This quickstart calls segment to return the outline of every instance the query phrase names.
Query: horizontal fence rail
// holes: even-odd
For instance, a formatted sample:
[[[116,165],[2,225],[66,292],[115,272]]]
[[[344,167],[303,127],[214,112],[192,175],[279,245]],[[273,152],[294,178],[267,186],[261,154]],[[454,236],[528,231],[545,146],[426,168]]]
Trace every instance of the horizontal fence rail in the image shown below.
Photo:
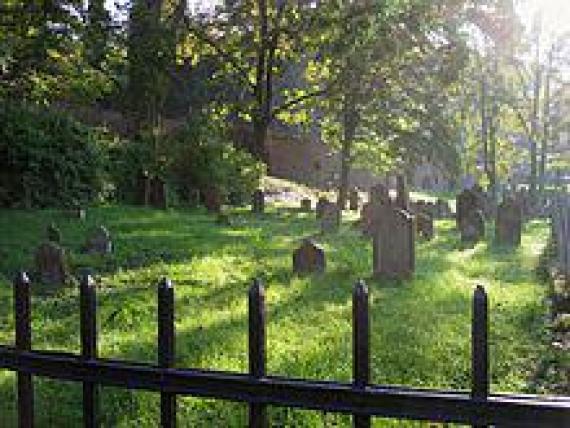
[[[368,289],[363,282],[357,282],[353,292],[353,383],[295,379],[266,375],[266,321],[264,288],[260,281],[255,280],[249,292],[249,374],[218,371],[175,368],[174,287],[168,279],[160,281],[157,292],[158,365],[153,365],[99,358],[97,351],[96,288],[92,279],[87,274],[82,278],[80,287],[81,355],[59,352],[33,351],[31,344],[31,287],[27,276],[22,273],[14,281],[16,332],[16,347],[0,345],[0,368],[17,371],[18,427],[33,427],[33,375],[61,380],[81,382],[83,386],[83,419],[85,427],[97,427],[99,385],[158,392],[161,397],[160,422],[163,427],[176,427],[176,395],[185,395],[249,403],[249,427],[266,427],[270,425],[266,407],[270,405],[352,414],[354,427],[369,427],[372,416],[413,420],[459,423],[480,427],[495,425],[514,427],[570,427],[570,397],[546,397],[489,393],[488,314],[487,295],[482,287],[476,288],[473,301],[472,340],[472,391],[452,391],[376,385],[370,384],[370,329]]]

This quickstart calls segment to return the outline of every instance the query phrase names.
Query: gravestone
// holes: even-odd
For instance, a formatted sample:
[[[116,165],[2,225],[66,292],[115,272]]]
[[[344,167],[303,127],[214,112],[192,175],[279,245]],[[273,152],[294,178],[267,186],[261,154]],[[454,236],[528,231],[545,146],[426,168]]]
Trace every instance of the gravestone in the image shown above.
[[[406,279],[411,277],[415,269],[415,236],[416,232],[415,219],[409,212],[387,205],[379,205],[378,212],[382,219],[374,232],[373,245],[373,271],[375,277],[385,277],[395,279]]]
[[[322,233],[329,233],[337,231],[340,225],[340,212],[337,205],[331,202],[322,205],[321,219],[320,217],[321,225],[321,229]]]
[[[370,189],[369,196],[369,203],[380,203],[386,205],[390,205],[391,201],[388,188],[381,183],[378,183]]]
[[[167,198],[166,183],[162,178],[158,177],[154,177],[151,181],[150,204],[152,207],[160,209],[167,209]]]
[[[521,243],[522,225],[522,209],[519,202],[513,198],[507,198],[498,206],[495,228],[495,237],[498,244],[518,247]]]
[[[151,182],[147,171],[140,171],[137,180],[137,204],[139,205],[146,206],[150,205],[151,186]]]
[[[349,209],[352,211],[357,211],[359,207],[359,194],[357,189],[352,189],[349,195]]]
[[[409,210],[409,192],[407,186],[406,179],[405,175],[397,175],[397,186],[396,207],[405,210]]]
[[[111,237],[109,232],[104,226],[100,226],[94,230],[89,237],[84,247],[84,252],[88,254],[92,254],[107,255],[112,253],[113,247]]]
[[[428,241],[433,239],[434,235],[434,224],[433,217],[427,213],[423,212],[416,213],[416,218],[417,232],[419,236]]]
[[[265,195],[263,191],[264,190],[258,189],[253,193],[252,200],[252,209],[253,213],[255,213],[259,214],[264,213],[265,205]]]
[[[324,206],[330,204],[331,202],[325,197],[319,197],[319,198],[316,205],[316,218],[319,219],[322,217],[323,211]]]
[[[481,210],[477,209],[473,210],[465,213],[460,225],[461,241],[465,243],[475,243],[479,241],[484,238],[485,232],[485,223],[484,216]]]
[[[326,266],[325,255],[324,250],[309,239],[305,239],[300,247],[293,252],[293,272],[296,274],[324,273]]]
[[[461,224],[466,217],[466,216],[475,211],[480,209],[477,198],[473,191],[469,189],[464,189],[461,193],[457,195],[456,200],[456,218],[457,228],[461,230]]]
[[[40,282],[50,285],[61,285],[66,283],[69,278],[69,272],[65,250],[55,242],[44,242],[36,249],[35,256],[35,266]]]
[[[438,217],[441,218],[447,218],[451,217],[451,210],[449,206],[448,202],[442,199],[438,199],[436,203],[438,212]]]
[[[213,213],[220,213],[222,205],[221,196],[220,192],[215,188],[211,187],[205,189],[202,194],[203,198],[203,202],[208,212]]]
[[[301,210],[304,212],[310,212],[312,209],[312,203],[311,199],[307,198],[303,198],[300,203],[301,205]]]
[[[61,236],[61,232],[57,226],[53,223],[51,223],[48,227],[46,233],[47,231],[47,237],[48,241],[58,244],[61,244],[62,239]]]

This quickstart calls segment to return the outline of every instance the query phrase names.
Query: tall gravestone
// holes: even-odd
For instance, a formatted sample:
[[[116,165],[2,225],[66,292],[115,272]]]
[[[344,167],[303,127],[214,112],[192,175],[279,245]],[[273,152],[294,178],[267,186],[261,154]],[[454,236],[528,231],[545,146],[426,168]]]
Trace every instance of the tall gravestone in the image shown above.
[[[328,202],[322,206],[321,216],[320,219],[321,225],[321,229],[322,233],[329,233],[337,231],[340,225],[340,211],[337,205],[331,202]]]
[[[396,206],[401,209],[405,210],[409,210],[409,193],[406,181],[406,176],[401,174],[397,176],[397,189]]]
[[[498,206],[495,228],[495,237],[498,244],[518,247],[521,243],[522,225],[522,208],[519,202],[513,198],[507,198]]]
[[[352,211],[357,211],[359,207],[359,194],[357,189],[352,189],[349,195],[349,209]]]
[[[300,247],[293,252],[293,270],[295,274],[323,273],[326,267],[326,263],[324,250],[309,239],[305,239]]]
[[[463,243],[467,243],[472,244],[476,243],[484,238],[485,232],[485,221],[484,216],[482,211],[478,209],[474,209],[465,213],[461,222],[460,227],[461,239]]]
[[[35,256],[35,263],[36,271],[39,277],[40,282],[50,285],[61,285],[66,283],[70,276],[69,271],[66,254],[64,249],[56,243],[48,241],[43,243],[36,249]]]
[[[385,277],[395,279],[407,279],[413,276],[415,268],[415,238],[416,230],[415,219],[409,212],[387,205],[381,205],[378,209],[382,219],[374,232],[373,245],[373,272],[375,277]]]
[[[252,211],[255,213],[259,214],[264,213],[265,207],[265,194],[263,190],[259,189],[258,189],[253,193],[252,200]]]

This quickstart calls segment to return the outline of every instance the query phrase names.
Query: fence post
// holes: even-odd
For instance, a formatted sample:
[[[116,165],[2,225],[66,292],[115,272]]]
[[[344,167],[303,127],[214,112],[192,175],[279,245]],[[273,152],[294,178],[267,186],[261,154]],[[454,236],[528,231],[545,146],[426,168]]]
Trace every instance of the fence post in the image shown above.
[[[370,328],[369,307],[369,296],[367,287],[364,281],[360,280],[354,285],[352,306],[353,314],[353,378],[355,387],[364,389],[370,381],[370,339],[369,332]],[[359,415],[355,414],[353,417],[353,426],[356,428],[369,428],[371,425],[371,417],[367,415]]]
[[[14,312],[16,327],[16,349],[19,351],[31,351],[31,285],[28,277],[25,272],[19,272],[14,281]],[[18,414],[18,428],[33,428],[34,420],[33,383],[31,374],[18,371],[17,376]]]
[[[81,344],[81,357],[86,361],[97,358],[97,327],[96,304],[96,286],[92,277],[88,272],[84,272],[81,278],[80,287],[80,322]],[[83,381],[83,420],[85,428],[93,428],[97,426],[97,403],[98,399],[97,386],[94,382]]]
[[[259,279],[255,279],[249,291],[249,365],[250,375],[256,378],[263,378],[266,373],[266,330],[265,307],[265,293],[263,285]],[[268,426],[266,407],[264,404],[250,403],[249,410],[249,428],[264,428]]]
[[[483,286],[478,285],[475,290],[473,299],[472,326],[472,385],[471,396],[473,400],[480,401],[486,401],[489,394],[489,366],[488,343],[488,302],[487,295]],[[488,425],[474,425],[475,428],[480,428],[485,427]]]
[[[158,288],[158,358],[159,366],[166,369],[174,367],[175,343],[174,310],[174,291],[172,283],[169,279],[163,278],[160,282]],[[174,428],[176,425],[176,398],[175,394],[168,392],[161,392],[161,426],[164,428]]]

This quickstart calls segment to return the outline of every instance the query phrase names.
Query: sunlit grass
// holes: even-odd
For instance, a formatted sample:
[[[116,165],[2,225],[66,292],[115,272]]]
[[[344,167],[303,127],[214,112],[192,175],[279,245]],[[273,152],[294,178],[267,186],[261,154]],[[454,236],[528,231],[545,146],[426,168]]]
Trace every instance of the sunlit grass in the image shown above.
[[[417,271],[413,281],[371,281],[371,246],[350,223],[351,215],[338,234],[317,238],[327,253],[327,273],[321,276],[298,278],[291,274],[291,253],[304,237],[319,233],[313,214],[303,214],[287,207],[271,207],[266,215],[254,216],[245,209],[234,210],[231,227],[221,227],[202,211],[172,210],[166,212],[128,207],[90,208],[85,224],[56,211],[25,212],[0,210],[0,343],[13,343],[12,294],[9,280],[17,269],[32,267],[33,250],[43,237],[46,225],[53,221],[62,229],[64,246],[70,251],[74,268],[94,266],[99,286],[100,356],[156,362],[156,283],[161,276],[171,276],[176,288],[177,366],[240,371],[247,371],[247,291],[253,277],[261,277],[267,286],[268,336],[267,373],[303,378],[349,381],[351,376],[351,289],[357,279],[366,278],[371,291],[372,343],[372,382],[430,387],[469,389],[470,376],[470,317],[472,292],[475,284],[484,283],[490,295],[492,391],[529,391],[529,383],[544,347],[543,324],[545,287],[537,282],[533,271],[548,232],[545,224],[537,221],[526,226],[522,247],[514,251],[494,247],[490,238],[471,249],[462,249],[452,221],[438,221],[435,241],[418,243]],[[45,296],[38,284],[33,302],[34,348],[79,351],[78,294],[73,287]],[[159,406],[157,394],[103,388],[101,409],[104,426],[156,427]],[[37,426],[75,427],[81,424],[80,386],[38,379],[36,406]],[[243,427],[246,420],[246,405],[190,398],[178,399],[179,426],[194,427],[228,426]],[[274,426],[350,426],[349,417],[286,409],[270,409]],[[78,254],[88,228],[104,223],[113,235],[116,252],[108,259]],[[15,426],[14,375],[6,372],[0,373],[0,426]],[[376,421],[376,426],[402,426],[402,422]]]

